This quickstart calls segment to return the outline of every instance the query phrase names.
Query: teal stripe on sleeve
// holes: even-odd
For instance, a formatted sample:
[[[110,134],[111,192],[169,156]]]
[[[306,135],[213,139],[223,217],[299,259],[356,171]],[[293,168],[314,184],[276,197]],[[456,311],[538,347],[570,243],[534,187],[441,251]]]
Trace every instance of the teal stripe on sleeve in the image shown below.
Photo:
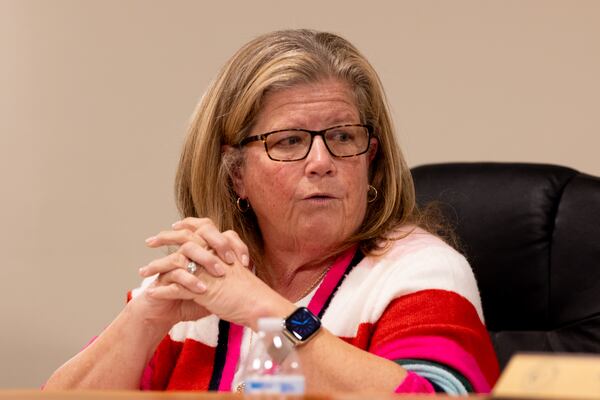
[[[407,370],[415,373],[430,381],[435,388],[439,389],[449,395],[453,395],[457,396],[466,395],[473,392],[472,386],[466,378],[455,370],[444,365],[426,360],[412,359],[403,359],[394,361]]]

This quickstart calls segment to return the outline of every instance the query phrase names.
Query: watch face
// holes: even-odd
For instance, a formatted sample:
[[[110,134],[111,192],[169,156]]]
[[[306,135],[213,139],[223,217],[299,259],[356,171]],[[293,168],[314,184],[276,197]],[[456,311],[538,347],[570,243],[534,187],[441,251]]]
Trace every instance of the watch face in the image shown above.
[[[321,324],[320,320],[311,312],[305,307],[299,308],[285,320],[286,329],[300,341],[305,341],[311,336],[320,328]]]

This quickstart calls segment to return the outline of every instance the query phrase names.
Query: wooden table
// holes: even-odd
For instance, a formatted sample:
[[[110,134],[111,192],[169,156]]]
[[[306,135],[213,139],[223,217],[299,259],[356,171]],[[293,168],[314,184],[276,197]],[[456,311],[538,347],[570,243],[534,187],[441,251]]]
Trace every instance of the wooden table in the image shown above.
[[[240,394],[232,393],[204,392],[153,392],[131,391],[52,391],[30,390],[0,390],[0,400],[75,400],[121,400],[125,399],[138,400],[236,400],[247,398]],[[364,399],[387,400],[422,400],[430,397],[421,395],[397,395],[386,393],[365,392],[349,394],[314,394],[303,396],[302,400],[360,400]],[[492,397],[477,395],[468,397],[469,400],[486,400]],[[436,396],[435,399],[450,399],[445,396]],[[276,397],[264,397],[267,399]]]

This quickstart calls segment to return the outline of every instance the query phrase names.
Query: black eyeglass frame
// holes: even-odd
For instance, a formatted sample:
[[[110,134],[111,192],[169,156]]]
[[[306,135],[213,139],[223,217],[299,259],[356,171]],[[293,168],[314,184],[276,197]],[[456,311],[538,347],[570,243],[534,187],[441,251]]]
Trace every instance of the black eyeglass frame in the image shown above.
[[[296,128],[281,129],[272,131],[257,135],[250,136],[245,138],[239,142],[238,147],[241,148],[250,143],[256,141],[262,141],[264,145],[266,153],[271,160],[281,162],[290,162],[304,160],[310,152],[315,136],[320,136],[328,151],[331,155],[337,158],[346,158],[353,157],[364,154],[370,149],[370,140],[373,135],[373,128],[371,125],[363,124],[344,124],[327,128],[319,131],[315,131],[306,129]],[[311,141],[308,147],[306,154],[301,158],[290,160],[284,160],[273,158],[269,153],[266,140],[269,135],[285,131],[296,131],[309,133],[311,136]],[[333,153],[328,144],[324,136],[325,132],[344,127],[359,127],[366,128],[368,133],[367,142],[367,146],[365,150],[355,154],[349,155],[339,156]]]

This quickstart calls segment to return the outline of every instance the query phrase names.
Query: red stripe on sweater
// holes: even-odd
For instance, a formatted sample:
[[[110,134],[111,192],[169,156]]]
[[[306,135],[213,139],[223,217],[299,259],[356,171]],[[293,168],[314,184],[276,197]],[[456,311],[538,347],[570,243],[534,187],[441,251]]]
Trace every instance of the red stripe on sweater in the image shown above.
[[[491,387],[496,381],[499,374],[499,369],[496,357],[487,331],[472,304],[465,298],[453,292],[442,290],[423,290],[393,300],[388,306],[376,324],[366,323],[361,323],[358,328],[356,336],[352,338],[342,338],[346,341],[362,349],[372,352],[384,345],[403,338],[426,336],[442,337],[451,340],[474,357]]]
[[[213,362],[215,355],[215,348],[196,341],[191,339],[187,339],[183,342],[174,341],[167,335],[159,345],[149,365],[152,370],[150,390],[208,390],[209,385],[213,370]]]

